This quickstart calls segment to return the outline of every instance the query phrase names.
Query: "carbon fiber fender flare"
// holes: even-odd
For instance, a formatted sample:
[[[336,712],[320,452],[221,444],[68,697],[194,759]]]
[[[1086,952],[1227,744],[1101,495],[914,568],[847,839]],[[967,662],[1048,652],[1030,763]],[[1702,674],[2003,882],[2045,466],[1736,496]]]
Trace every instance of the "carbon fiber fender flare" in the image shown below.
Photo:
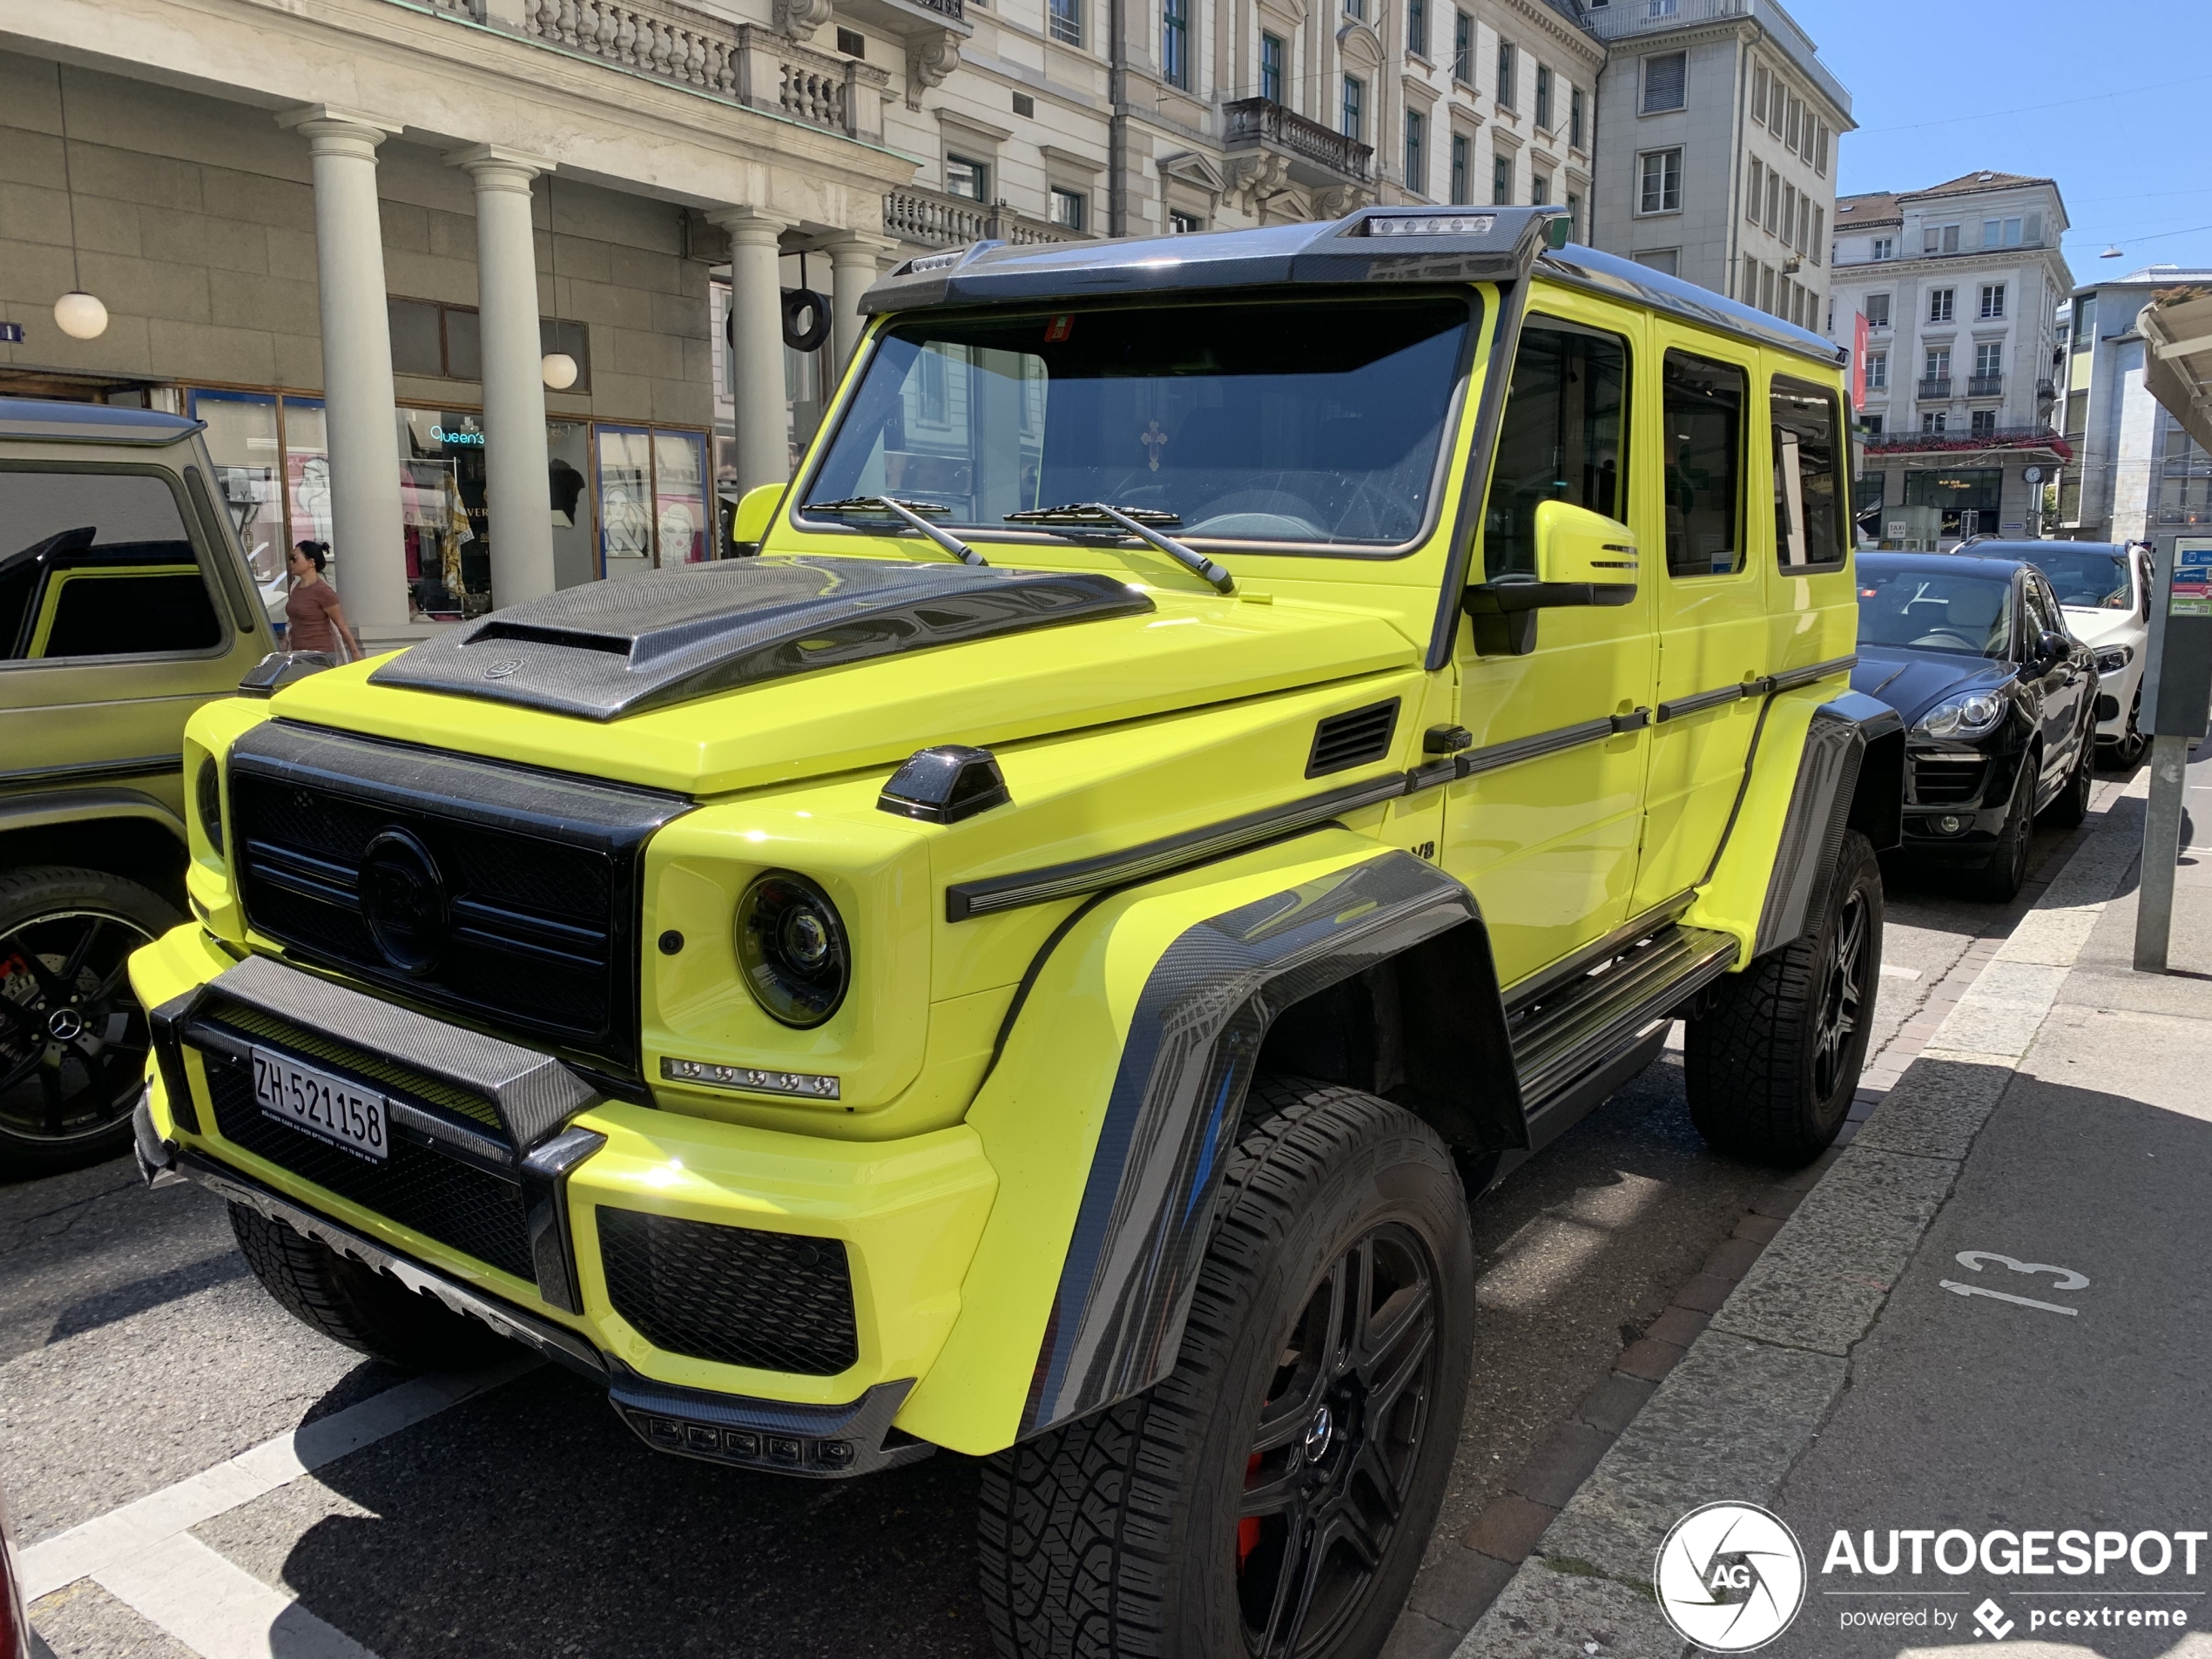
[[[1815,709],[1807,731],[1756,935],[1754,956],[1789,944],[1820,925],[1825,873],[1833,867],[1846,829],[1860,829],[1878,850],[1896,846],[1900,838],[1905,744],[1903,722],[1894,709],[1864,693],[1847,691]]]
[[[1024,1439],[1144,1390],[1172,1370],[1211,1233],[1224,1156],[1235,1140],[1243,1103],[1269,1028],[1281,1012],[1312,995],[1456,928],[1471,926],[1487,945],[1474,896],[1453,877],[1405,851],[1393,851],[1205,919],[1184,930],[1155,961],[1133,1014],[1016,1434]],[[1493,975],[1488,1009],[1474,1008],[1470,1019],[1494,1015],[1502,1042],[1504,1016]]]

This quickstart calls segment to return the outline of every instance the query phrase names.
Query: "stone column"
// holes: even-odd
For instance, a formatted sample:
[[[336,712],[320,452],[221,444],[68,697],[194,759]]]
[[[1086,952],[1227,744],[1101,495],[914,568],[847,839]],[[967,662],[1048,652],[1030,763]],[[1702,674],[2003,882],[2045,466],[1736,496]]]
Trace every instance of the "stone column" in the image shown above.
[[[281,113],[279,123],[300,132],[310,145],[316,229],[324,395],[330,467],[332,536],[342,601],[358,631],[388,637],[406,627],[408,614],[395,397],[376,181],[377,145],[395,129],[326,105]]]
[[[468,172],[474,180],[477,233],[479,302],[492,596],[496,608],[504,608],[554,592],[556,583],[549,502],[549,462],[537,276],[532,217],[531,180],[552,162],[492,145],[478,145],[453,152],[447,160]]]
[[[730,236],[732,277],[732,358],[735,411],[735,462],[739,492],[764,483],[785,483],[790,474],[788,422],[786,403],[780,305],[779,236],[791,221],[748,206],[711,211],[707,217]]]
[[[846,233],[826,245],[833,266],[833,294],[834,368],[840,375],[849,364],[864,331],[866,320],[859,313],[860,300],[878,278],[882,259],[896,251],[897,245],[888,239],[857,232]]]

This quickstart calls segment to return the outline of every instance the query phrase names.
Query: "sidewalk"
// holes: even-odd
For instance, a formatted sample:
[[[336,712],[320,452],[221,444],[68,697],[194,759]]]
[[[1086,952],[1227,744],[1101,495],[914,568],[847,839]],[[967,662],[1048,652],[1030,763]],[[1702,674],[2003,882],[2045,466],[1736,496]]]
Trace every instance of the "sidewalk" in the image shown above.
[[[1696,1506],[1725,1500],[1768,1507],[1792,1528],[1807,1558],[1804,1605],[1770,1654],[1891,1656],[1971,1646],[2019,1656],[2212,1656],[2212,1547],[2171,1542],[2212,1522],[2212,745],[2193,765],[2169,975],[2130,971],[2143,784],[2109,803],[2101,823],[1931,1034],[1928,1042],[1566,1507],[1459,1651],[1460,1659],[1654,1659],[1686,1651],[1650,1598],[1655,1554],[1669,1527]],[[2142,1533],[2163,1534],[2175,1554],[2161,1575],[2116,1558],[2090,1574],[2005,1572],[2022,1534],[2072,1528],[2132,1544]],[[1851,1571],[1831,1556],[1838,1531],[1886,1556],[1891,1533],[1951,1531],[1954,1572]]]

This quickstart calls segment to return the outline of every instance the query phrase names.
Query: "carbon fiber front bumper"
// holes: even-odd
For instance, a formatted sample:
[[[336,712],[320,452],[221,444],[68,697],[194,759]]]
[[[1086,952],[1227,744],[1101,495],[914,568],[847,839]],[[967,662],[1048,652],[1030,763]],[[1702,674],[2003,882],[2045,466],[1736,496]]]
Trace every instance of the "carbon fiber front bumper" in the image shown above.
[[[397,1281],[608,1389],[610,1406],[628,1426],[654,1449],[787,1475],[821,1479],[847,1478],[915,1461],[936,1448],[891,1429],[891,1421],[914,1385],[911,1379],[877,1384],[848,1405],[817,1406],[677,1387],[642,1378],[576,1332],[516,1308],[395,1251],[207,1157],[160,1138],[144,1095],[133,1111],[134,1151],[142,1175],[152,1187],[186,1178]]]

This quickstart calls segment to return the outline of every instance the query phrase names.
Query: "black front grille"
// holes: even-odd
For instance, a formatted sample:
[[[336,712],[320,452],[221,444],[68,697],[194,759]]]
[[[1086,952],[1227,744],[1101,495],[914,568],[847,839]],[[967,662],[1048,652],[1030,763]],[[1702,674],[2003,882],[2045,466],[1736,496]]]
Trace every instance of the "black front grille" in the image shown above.
[[[1400,700],[1393,699],[1323,718],[1316,726],[1305,776],[1313,778],[1383,759],[1389,752]]]
[[[623,1318],[655,1345],[669,1352],[728,1364],[792,1373],[830,1376],[849,1368],[859,1358],[847,1255],[842,1241],[725,1226],[601,1206],[596,1211],[603,1266],[611,1303]]]
[[[689,805],[679,798],[273,721],[241,737],[230,758],[233,837],[245,907],[253,927],[303,958],[388,988],[409,1000],[529,1036],[620,1072],[635,1075],[637,882],[645,837]],[[362,872],[373,842],[395,833],[422,853],[434,875],[435,922],[394,954],[373,931]]]
[[[317,1186],[523,1280],[535,1282],[522,1196],[517,1184],[415,1143],[394,1137],[388,1159],[376,1163],[320,1140],[265,1115],[255,1103],[248,1064],[221,1053],[201,1049],[217,1128],[226,1142],[277,1164]]]
[[[1954,805],[1978,800],[1986,778],[1987,762],[1977,757],[1936,759],[1915,756],[1912,764],[1913,801],[1922,806]]]

